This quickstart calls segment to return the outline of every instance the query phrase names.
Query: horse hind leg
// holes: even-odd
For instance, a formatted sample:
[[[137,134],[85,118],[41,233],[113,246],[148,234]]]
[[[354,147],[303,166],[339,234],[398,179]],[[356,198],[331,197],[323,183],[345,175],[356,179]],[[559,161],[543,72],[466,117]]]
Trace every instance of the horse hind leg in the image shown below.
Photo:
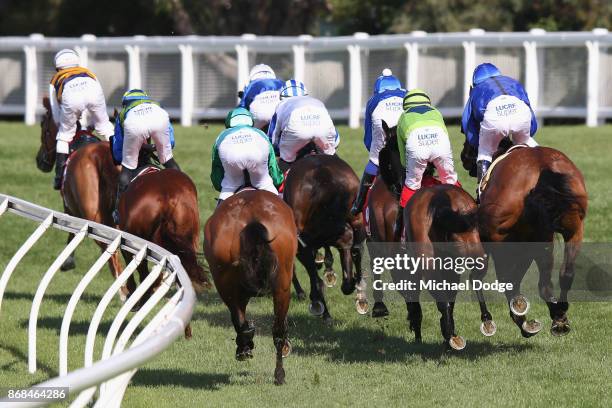
[[[233,304],[229,305],[232,322],[237,333],[236,340],[237,349],[236,350],[235,356],[238,361],[242,361],[253,358],[252,350],[255,348],[253,340],[255,333],[255,328],[254,324],[246,319],[246,307],[248,303],[248,297],[243,296],[239,296],[233,299]]]
[[[274,321],[272,331],[273,339],[276,351],[276,365],[274,374],[275,384],[280,385],[285,384],[285,371],[283,365],[283,358],[287,357],[291,352],[292,348],[291,344],[288,339],[288,332],[287,315],[289,307],[290,297],[290,286],[288,283],[285,287],[277,287],[274,292],[273,296],[274,310]]]
[[[456,334],[454,321],[454,296],[456,293],[452,296],[453,299],[448,299],[452,293],[446,292],[432,292],[432,294],[436,300],[437,308],[441,315],[440,320],[440,325],[442,334],[445,340],[445,344],[452,349],[459,351],[465,349],[466,343],[463,337]]]
[[[355,267],[355,271],[357,279],[357,285],[356,287],[357,291],[355,303],[356,309],[359,314],[364,315],[368,313],[369,305],[367,298],[367,280],[365,275],[362,270],[362,257],[363,249],[362,245],[355,245],[351,247],[351,257]]]
[[[337,282],[337,275],[333,269],[334,259],[331,250],[329,246],[325,246],[324,249],[325,254],[323,263],[325,267],[324,274],[324,280],[327,287],[334,287]]]
[[[297,277],[297,276],[295,268],[295,264],[293,267],[292,285],[293,284],[296,294],[298,301],[302,301],[306,299],[306,294],[301,285]]]
[[[315,316],[321,316],[325,321],[330,322],[331,318],[329,311],[324,298],[324,284],[318,275],[315,260],[315,254],[313,249],[309,247],[305,247],[300,244],[298,247],[297,257],[309,274],[310,282],[310,297],[311,303],[309,307],[310,313]]]

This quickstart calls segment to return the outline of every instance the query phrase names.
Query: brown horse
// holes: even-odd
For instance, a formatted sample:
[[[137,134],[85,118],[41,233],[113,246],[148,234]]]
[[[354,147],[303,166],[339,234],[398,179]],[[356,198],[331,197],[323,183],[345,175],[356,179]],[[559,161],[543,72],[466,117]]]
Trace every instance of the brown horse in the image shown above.
[[[357,194],[360,181],[351,167],[337,156],[315,154],[300,159],[293,164],[285,180],[284,199],[293,210],[297,229],[299,242],[297,257],[309,274],[310,282],[310,312],[314,315],[321,316],[327,321],[332,320],[323,296],[324,284],[318,275],[315,260],[316,251],[320,248],[328,246],[335,246],[340,254],[343,275],[341,289],[347,296],[355,291],[357,284],[360,284],[356,305],[360,313],[367,311],[367,302],[362,282],[361,260],[362,256],[362,245],[365,239],[365,232],[360,215],[350,216],[350,209]],[[353,273],[353,261],[357,272]]]
[[[490,245],[490,251],[495,261],[496,272],[499,279],[513,282],[513,290],[505,292],[510,306],[510,315],[526,338],[538,333],[542,325],[536,320],[526,320],[526,315],[529,303],[520,292],[520,284],[530,265],[535,261],[539,271],[539,295],[547,304],[552,322],[551,333],[556,336],[568,334],[570,327],[567,315],[568,306],[567,295],[573,282],[575,261],[581,246],[585,218],[587,210],[588,197],[582,174],[566,155],[555,149],[544,147],[524,148],[514,150],[493,168],[486,188],[480,197],[479,220],[480,235],[483,241],[494,243],[525,242],[535,243],[512,254],[512,262],[503,262],[504,256],[508,256],[503,245]],[[560,295],[558,300],[554,297],[551,278],[554,261],[553,256],[554,243],[553,238],[555,233],[560,233],[565,243],[564,258],[560,271]],[[462,157],[463,165],[468,170],[474,163],[469,159],[475,156],[474,148],[465,142]]]
[[[200,228],[198,204],[196,187],[190,178],[180,171],[172,169],[165,169],[137,177],[122,195],[119,204],[120,223],[119,227],[123,230],[159,245],[174,254],[178,256],[198,293],[209,287],[210,283],[206,276],[202,267],[198,264],[196,255],[199,244]],[[145,279],[149,272],[147,262],[143,262],[138,266],[141,282]],[[127,283],[131,294],[135,290],[135,279],[131,276]],[[125,262],[129,263],[134,256],[124,251]],[[143,299],[147,299],[154,289],[150,289]],[[157,282],[161,282],[161,275]]]
[[[246,319],[246,307],[251,297],[260,295],[271,291],[274,305],[274,322],[272,332],[276,353],[275,384],[283,384],[285,377],[282,359],[292,351],[287,336],[287,314],[289,305],[295,254],[297,250],[297,240],[293,215],[291,209],[277,196],[265,191],[242,191],[223,201],[205,224],[204,252],[212,273],[217,290],[230,312],[232,322],[237,333],[236,344],[236,359],[241,360],[252,358],[253,340],[255,329],[254,324]]]
[[[98,142],[85,145],[77,150],[70,156],[70,160],[66,167],[62,195],[64,210],[66,214],[96,222],[110,226],[114,226],[111,214],[115,195],[119,171],[113,163],[108,142]],[[43,97],[43,104],[46,110],[41,121],[41,143],[36,158],[37,167],[44,172],[50,172],[55,162],[56,154],[56,136],[58,129],[52,117],[50,105],[48,97]],[[115,252],[110,258],[108,263],[113,276],[117,277],[122,271],[118,256]],[[71,254],[61,267],[62,271],[75,268],[74,254]],[[120,296],[124,300],[128,290],[123,287]],[[106,245],[98,242],[102,249],[106,249]],[[67,242],[71,241],[73,234],[69,234]],[[83,132],[79,127],[77,134]]]
[[[477,224],[477,206],[473,198],[460,187],[452,185],[436,185],[421,188],[410,200],[403,210],[404,233],[408,251],[412,256],[419,256],[426,258],[458,257],[476,259],[485,259],[485,253],[480,241]],[[445,281],[451,283],[459,283],[460,275],[451,270],[432,267],[421,268],[409,278],[417,283],[417,289],[402,293],[406,301],[411,330],[415,333],[415,341],[421,342],[422,309],[419,302],[420,292],[417,282]],[[394,198],[398,196],[405,179],[405,170],[400,162],[396,135],[383,123],[388,139],[379,156],[381,178],[390,192],[395,192]],[[441,315],[440,322],[441,331],[446,344],[457,351],[465,348],[465,340],[456,334],[453,314],[457,290],[429,290]],[[497,329],[487,309],[482,291],[476,291],[481,306],[481,331],[488,336],[493,335]],[[473,267],[469,279],[481,280],[487,271],[485,267]],[[407,277],[391,272],[396,282]],[[392,240],[398,239],[395,233]],[[390,218],[385,223],[391,222]]]

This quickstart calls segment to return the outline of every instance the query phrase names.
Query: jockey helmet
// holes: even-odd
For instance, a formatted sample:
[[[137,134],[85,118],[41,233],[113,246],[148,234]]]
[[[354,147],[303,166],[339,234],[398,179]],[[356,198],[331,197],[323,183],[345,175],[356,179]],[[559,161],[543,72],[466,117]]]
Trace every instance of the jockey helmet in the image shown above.
[[[406,95],[403,100],[403,106],[404,112],[411,108],[415,106],[422,105],[430,105],[431,103],[430,97],[423,90],[419,89],[411,89]]]
[[[290,97],[295,96],[304,96],[308,95],[308,91],[303,83],[294,79],[290,79],[285,82],[281,91],[280,95],[281,99]]]
[[[79,66],[80,60],[79,56],[74,50],[70,49],[63,49],[56,53],[54,59],[55,67],[59,70]]]
[[[485,63],[478,65],[475,69],[473,74],[472,85],[475,86],[483,82],[487,79],[493,77],[502,75],[498,68],[494,65],[490,63]]]
[[[122,106],[126,106],[131,102],[139,100],[149,100],[151,99],[149,95],[144,91],[140,89],[132,89],[126,92],[125,92],[122,98]]]
[[[386,90],[390,90],[401,89],[401,84],[398,78],[393,75],[391,69],[386,68],[382,71],[382,75],[378,77],[375,83],[373,93],[381,93]]]
[[[275,79],[276,77],[274,70],[269,66],[265,64],[258,64],[253,66],[249,74],[249,81],[253,81],[259,79]]]
[[[230,111],[226,117],[225,122],[225,127],[230,128],[243,125],[249,126],[253,126],[254,122],[251,112],[244,108],[238,107]]]

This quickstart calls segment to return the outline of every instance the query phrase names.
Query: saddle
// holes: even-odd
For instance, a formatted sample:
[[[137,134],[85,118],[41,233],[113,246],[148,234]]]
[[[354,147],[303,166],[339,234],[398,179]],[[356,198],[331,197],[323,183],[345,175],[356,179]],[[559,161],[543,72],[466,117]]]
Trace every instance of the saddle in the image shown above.
[[[154,173],[161,171],[161,168],[151,164],[145,166],[137,168],[135,171],[135,176],[130,180],[130,184],[131,183],[138,178],[144,175]]]
[[[511,147],[503,154],[497,157],[492,163],[486,173],[482,178],[478,187],[478,197],[485,190],[488,185],[489,180],[492,173],[493,169],[513,151],[521,148],[528,147],[526,144],[519,144]]]

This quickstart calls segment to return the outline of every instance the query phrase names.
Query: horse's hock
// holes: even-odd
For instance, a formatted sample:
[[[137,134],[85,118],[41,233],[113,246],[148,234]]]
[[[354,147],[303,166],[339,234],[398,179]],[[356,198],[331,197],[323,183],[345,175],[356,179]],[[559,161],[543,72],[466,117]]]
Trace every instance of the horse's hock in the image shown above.
[[[73,238],[54,260],[40,280],[31,306],[28,329],[28,366],[30,374],[37,372],[36,341],[38,313],[47,288],[62,264],[86,238],[107,244],[108,248],[99,257],[82,277],[72,293],[64,313],[59,336],[59,376],[33,386],[67,388],[73,396],[71,407],[87,406],[98,392],[94,407],[119,407],[129,382],[138,368],[170,346],[184,331],[191,318],[196,297],[189,278],[177,256],[154,244],[127,233],[96,223],[73,217],[0,193],[0,216],[10,212],[39,224],[12,257],[0,277],[0,311],[4,294],[11,276],[27,253],[51,227],[75,234]],[[99,302],[89,325],[86,338],[84,362],[82,367],[73,371],[68,371],[68,348],[70,324],[75,310],[86,288],[105,265],[110,256],[119,249],[136,254],[123,272],[108,288]],[[141,262],[149,261],[155,265],[148,277],[141,283],[115,316],[105,336],[100,360],[94,363],[95,341],[103,315],[109,304]],[[163,283],[160,287],[125,324],[128,314],[160,275]],[[0,400],[0,405],[22,407],[43,406],[55,401],[33,400],[29,402],[17,402],[6,397]],[[164,298],[174,285],[176,289],[168,298]],[[23,269],[16,273],[28,273]]]

